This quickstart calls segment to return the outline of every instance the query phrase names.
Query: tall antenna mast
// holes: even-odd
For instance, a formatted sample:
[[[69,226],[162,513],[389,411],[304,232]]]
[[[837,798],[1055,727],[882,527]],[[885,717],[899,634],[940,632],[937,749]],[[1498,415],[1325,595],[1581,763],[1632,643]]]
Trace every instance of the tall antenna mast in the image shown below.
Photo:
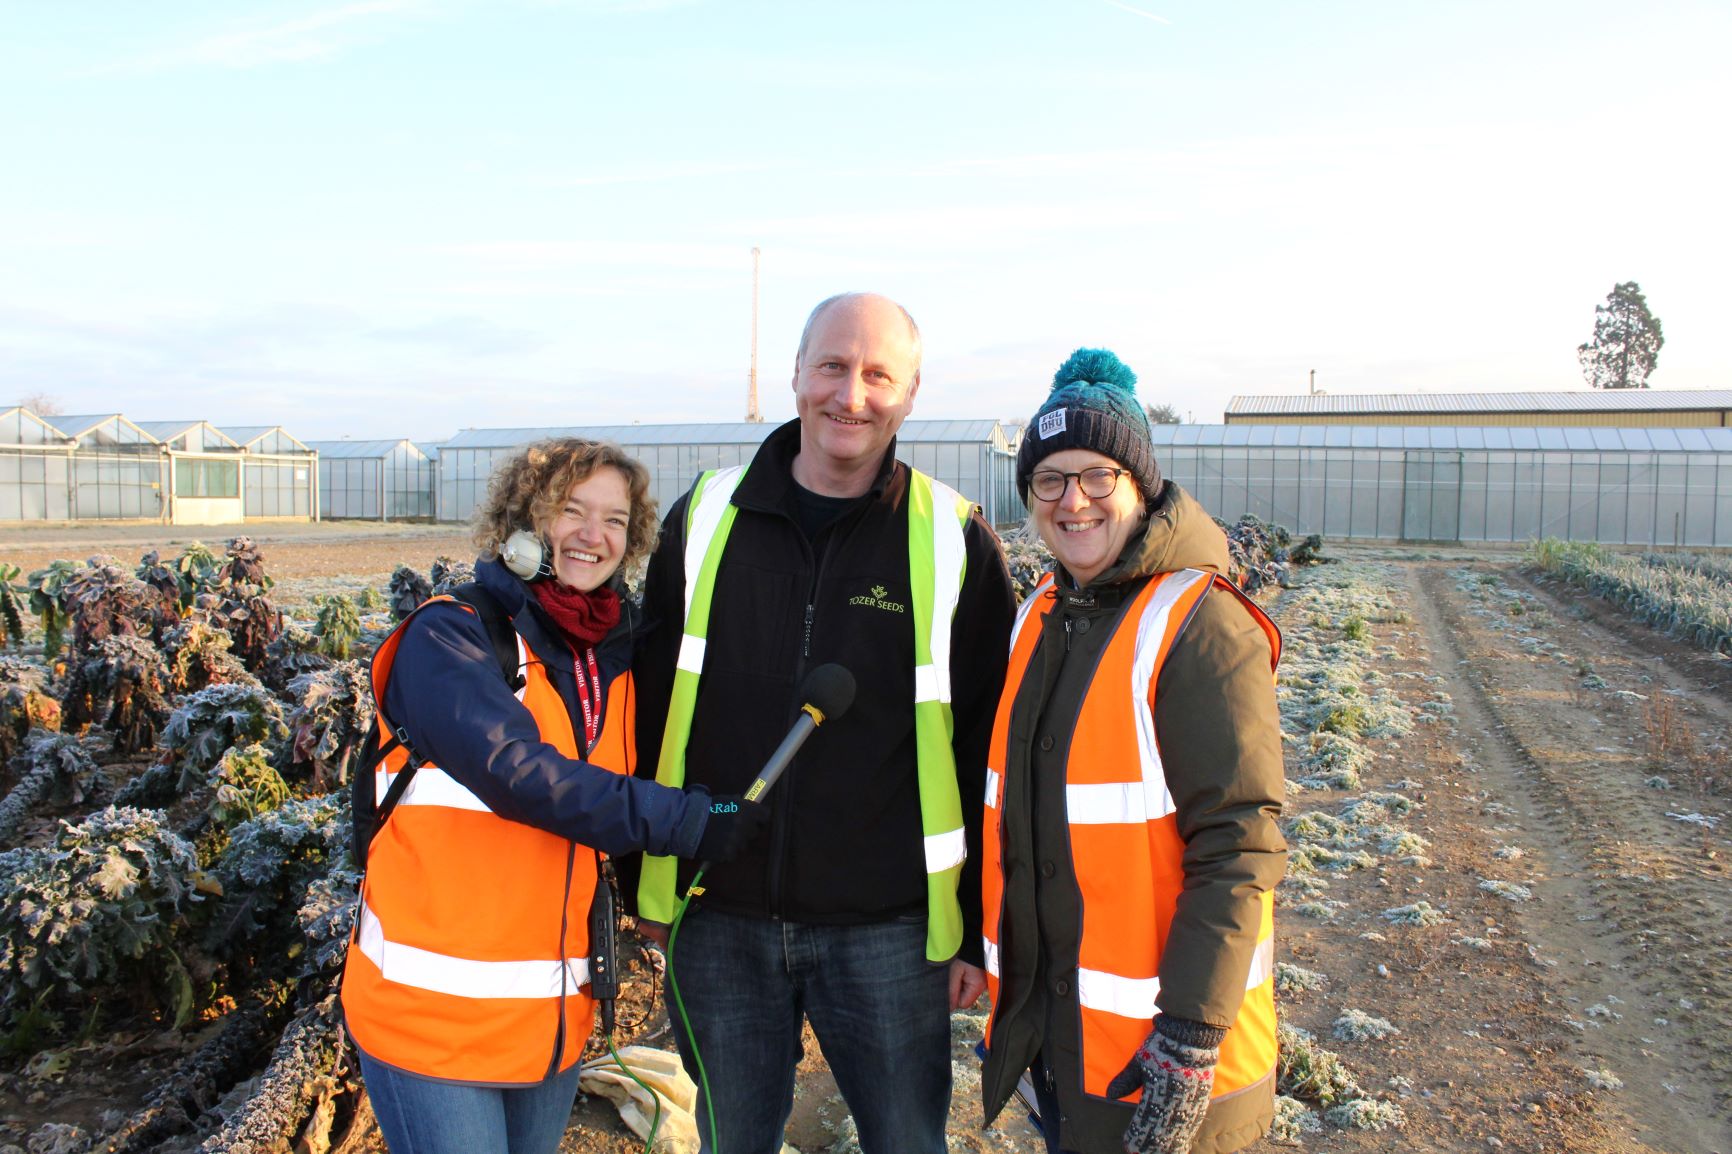
[[[759,274],[760,249],[755,245],[751,250],[753,261],[751,339],[748,404],[746,419],[748,423],[763,423],[763,417],[759,409],[757,378],[758,354]]]

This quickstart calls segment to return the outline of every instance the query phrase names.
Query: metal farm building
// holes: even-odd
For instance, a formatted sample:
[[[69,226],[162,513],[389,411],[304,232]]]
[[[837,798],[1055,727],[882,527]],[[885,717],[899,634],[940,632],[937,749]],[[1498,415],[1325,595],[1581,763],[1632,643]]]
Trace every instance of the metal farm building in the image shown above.
[[[1301,533],[1322,533],[1326,538],[1464,542],[1518,542],[1547,536],[1617,545],[1732,547],[1732,428],[1239,425],[1155,425],[1155,451],[1164,473],[1189,490],[1216,516],[1231,522],[1247,512]]]
[[[1315,394],[1238,396],[1231,399],[1223,421],[1229,425],[1310,425],[1564,427],[1568,426],[1704,428],[1732,426],[1732,390],[1619,390],[1442,394]]]
[[[498,463],[529,441],[555,436],[579,436],[613,441],[644,463],[652,478],[652,492],[665,512],[703,470],[748,463],[775,424],[735,423],[464,430],[439,446],[439,520],[467,521],[485,493],[488,477]],[[1024,513],[1014,487],[1014,443],[997,420],[908,420],[897,435],[898,456],[981,504],[989,521],[1001,524],[1019,520]]]

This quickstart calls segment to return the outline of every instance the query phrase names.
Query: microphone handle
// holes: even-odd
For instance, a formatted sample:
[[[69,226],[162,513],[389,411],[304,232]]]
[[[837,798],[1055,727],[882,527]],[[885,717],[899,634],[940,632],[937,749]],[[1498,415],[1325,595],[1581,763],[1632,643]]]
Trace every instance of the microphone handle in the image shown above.
[[[809,712],[802,711],[792,728],[769,758],[744,796],[747,801],[758,802],[762,796],[778,779],[788,766],[799,749],[818,725]]]
[[[768,760],[743,796],[747,801],[757,802],[779,778],[804,742],[817,727],[817,723],[811,714],[803,709],[801,715]],[[708,860],[700,862],[697,873],[701,877],[713,864]]]

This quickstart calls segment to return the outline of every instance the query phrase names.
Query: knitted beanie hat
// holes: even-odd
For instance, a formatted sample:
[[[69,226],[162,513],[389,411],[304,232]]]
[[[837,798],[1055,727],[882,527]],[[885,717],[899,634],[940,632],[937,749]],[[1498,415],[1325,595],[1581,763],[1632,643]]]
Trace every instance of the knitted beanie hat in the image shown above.
[[[1131,472],[1145,501],[1153,501],[1161,488],[1161,474],[1153,452],[1147,413],[1133,391],[1137,376],[1109,350],[1082,348],[1073,353],[1056,373],[1049,397],[1028,425],[1018,454],[1016,472],[1017,487],[1025,505],[1029,504],[1029,480],[1037,465],[1049,455],[1067,449],[1089,449],[1110,457]]]

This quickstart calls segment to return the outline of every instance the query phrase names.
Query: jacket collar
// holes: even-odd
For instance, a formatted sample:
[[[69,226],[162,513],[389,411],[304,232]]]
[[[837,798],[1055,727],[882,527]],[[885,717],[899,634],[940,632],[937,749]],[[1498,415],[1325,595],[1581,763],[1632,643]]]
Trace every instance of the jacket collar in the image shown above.
[[[570,661],[570,650],[563,640],[563,636],[530,592],[528,585],[509,570],[496,558],[476,560],[475,580],[498,600],[531,647],[538,652],[561,656],[565,661]],[[620,621],[597,646],[598,663],[604,665],[617,664],[621,669],[630,663],[632,643],[636,634],[643,632],[640,608],[622,594]]]
[[[797,418],[777,428],[765,438],[732,498],[732,503],[741,508],[762,512],[784,513],[795,482],[792,477],[792,463],[800,451],[800,423]],[[872,486],[864,497],[874,501],[896,504],[906,486],[906,468],[896,458],[896,442],[893,437],[887,448]]]

